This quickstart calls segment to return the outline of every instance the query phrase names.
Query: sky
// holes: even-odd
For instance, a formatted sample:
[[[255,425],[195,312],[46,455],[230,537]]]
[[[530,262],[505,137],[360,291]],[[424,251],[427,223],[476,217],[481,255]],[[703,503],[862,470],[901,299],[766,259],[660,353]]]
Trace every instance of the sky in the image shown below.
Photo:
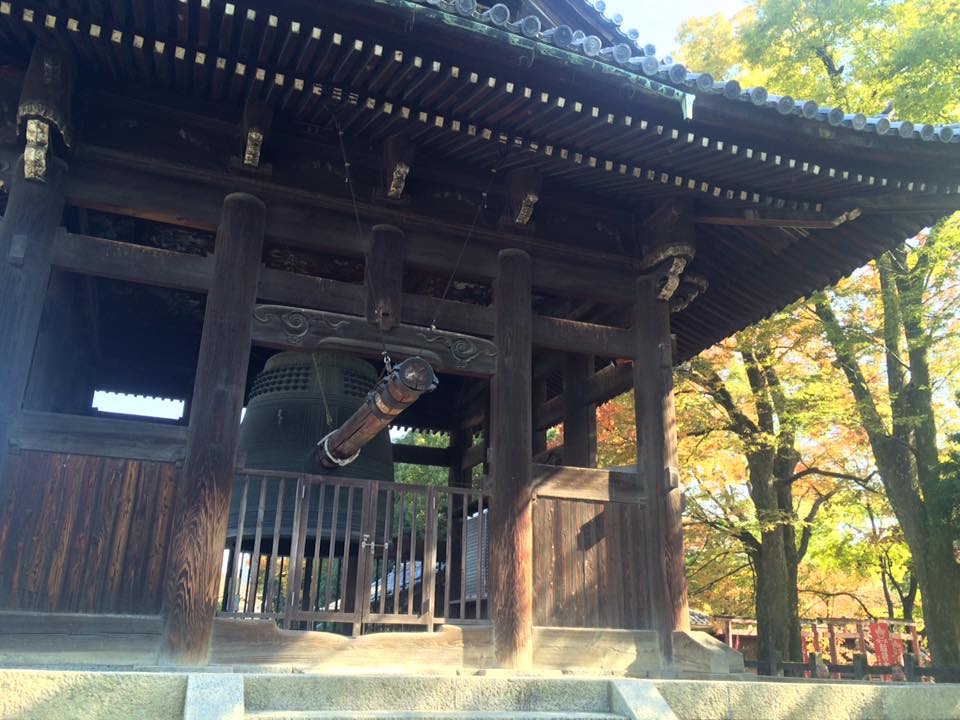
[[[672,53],[676,48],[675,37],[679,26],[686,18],[711,15],[719,11],[730,16],[746,4],[740,0],[607,0],[607,16],[619,11],[625,18],[624,28],[636,27],[640,32],[640,43],[654,43],[659,57]]]

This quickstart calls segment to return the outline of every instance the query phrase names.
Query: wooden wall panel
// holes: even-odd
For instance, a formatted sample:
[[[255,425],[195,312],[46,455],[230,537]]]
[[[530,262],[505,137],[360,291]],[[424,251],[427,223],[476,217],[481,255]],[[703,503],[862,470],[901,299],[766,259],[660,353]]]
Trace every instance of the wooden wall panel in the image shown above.
[[[0,609],[96,613],[159,613],[161,604],[163,577],[171,529],[171,513],[180,470],[172,463],[29,451],[11,454],[0,492]]]
[[[541,497],[535,501],[533,515],[534,553],[534,624],[540,626],[638,629],[648,627],[642,547],[642,506],[634,504],[585,502]]]

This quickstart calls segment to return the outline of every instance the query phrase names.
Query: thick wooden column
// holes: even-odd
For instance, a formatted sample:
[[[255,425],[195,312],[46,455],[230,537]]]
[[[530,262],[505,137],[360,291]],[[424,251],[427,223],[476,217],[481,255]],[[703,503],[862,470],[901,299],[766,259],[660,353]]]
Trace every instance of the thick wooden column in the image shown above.
[[[564,465],[578,467],[596,467],[596,404],[588,403],[585,392],[587,380],[593,375],[594,367],[593,357],[565,352],[563,362],[563,393],[562,397],[564,430],[563,459]]]
[[[0,359],[0,474],[4,465],[8,447],[8,434],[10,423],[22,404],[41,318],[44,300],[50,276],[50,256],[52,244],[62,218],[67,165],[59,159],[51,157],[46,160],[46,176],[44,180],[28,180],[24,173],[24,160],[22,155],[13,174],[6,210],[0,230]]]
[[[493,388],[491,421],[489,426],[492,460],[493,496],[490,517],[491,618],[493,622],[495,651],[498,666],[509,668],[529,668],[532,664],[532,502],[531,481],[532,433],[531,260],[524,251],[503,250],[498,257],[498,273],[494,283],[495,335],[498,352]]]
[[[647,594],[651,625],[659,633],[662,653],[668,662],[673,661],[672,633],[676,630],[689,630],[689,625],[681,523],[681,496],[678,479],[675,417],[672,377],[672,353],[669,303],[658,298],[657,277],[638,279],[636,313],[636,352],[634,360],[634,382],[638,469],[646,484],[645,534],[644,558],[647,570]]]
[[[181,664],[204,664],[207,658],[223,552],[251,340],[251,330],[264,236],[265,208],[260,200],[248,194],[232,194],[225,198],[216,240],[214,275],[207,299],[184,465],[165,584],[162,656],[166,662]]]

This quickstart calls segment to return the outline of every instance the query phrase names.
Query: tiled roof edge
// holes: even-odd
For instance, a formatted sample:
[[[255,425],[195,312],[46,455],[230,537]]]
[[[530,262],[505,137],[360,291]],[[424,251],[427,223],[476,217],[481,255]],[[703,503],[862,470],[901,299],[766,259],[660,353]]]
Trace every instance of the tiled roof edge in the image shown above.
[[[604,47],[601,38],[564,25],[544,29],[539,17],[532,15],[517,19],[511,18],[510,9],[501,2],[482,9],[476,0],[410,0],[414,3],[427,6],[539,42],[551,44],[563,50],[579,54],[594,61],[646,76],[678,91],[720,95],[731,101],[743,102],[786,116],[799,116],[811,122],[823,122],[834,127],[845,127],[860,132],[927,142],[960,143],[960,124],[920,124],[905,120],[892,121],[884,115],[868,116],[862,113],[849,113],[838,107],[821,106],[814,100],[772,95],[763,87],[742,88],[738,81],[717,82],[710,73],[691,71],[668,56],[658,59],[654,45],[640,45],[638,30],[622,30],[623,18],[618,13],[608,18],[606,0],[571,0],[583,3],[624,40],[610,47]]]

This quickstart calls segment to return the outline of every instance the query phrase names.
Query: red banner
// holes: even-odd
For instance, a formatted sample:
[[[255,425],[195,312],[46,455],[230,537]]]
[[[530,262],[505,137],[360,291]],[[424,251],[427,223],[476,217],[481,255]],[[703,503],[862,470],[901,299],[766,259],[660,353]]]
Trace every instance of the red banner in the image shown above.
[[[890,627],[887,623],[877,622],[868,625],[874,653],[876,657],[876,665],[900,665],[903,661],[903,643],[899,638],[895,639],[891,636]]]

